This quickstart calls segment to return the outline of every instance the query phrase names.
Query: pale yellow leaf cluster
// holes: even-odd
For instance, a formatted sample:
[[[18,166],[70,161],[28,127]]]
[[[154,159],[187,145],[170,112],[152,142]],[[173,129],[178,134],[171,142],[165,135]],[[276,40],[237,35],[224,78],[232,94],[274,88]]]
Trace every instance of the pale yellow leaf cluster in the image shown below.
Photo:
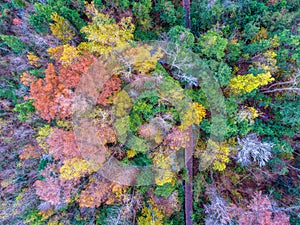
[[[61,179],[68,180],[82,177],[83,176],[90,173],[95,172],[94,170],[95,167],[90,163],[83,159],[75,158],[71,158],[73,159],[68,159],[64,161],[64,165],[60,168],[60,175]]]
[[[163,216],[164,217],[161,211],[155,207],[155,206],[153,202],[154,201],[150,201],[150,203],[148,207],[144,207],[142,210],[142,214],[138,219],[138,225],[162,225],[163,223],[162,218],[163,220]]]
[[[28,62],[29,60],[30,65],[32,65],[36,67],[40,66],[39,60],[41,59],[32,52],[29,52],[27,56]]]
[[[226,166],[226,162],[227,164],[229,162],[229,158],[230,150],[228,146],[227,142],[217,143],[211,140],[209,140],[208,143],[208,147],[213,148],[214,148],[214,151],[216,151],[215,159],[213,163],[213,169],[218,171],[222,171],[225,170]]]
[[[126,91],[123,90],[118,93],[114,102],[114,109],[113,107],[114,112],[117,117],[123,117],[127,115],[127,111],[133,106],[132,101],[129,95]]]
[[[249,122],[251,126],[254,122],[254,119],[258,117],[259,115],[258,111],[253,107],[248,107],[246,106],[244,107],[239,111],[237,115],[237,119],[240,121],[244,121],[245,120],[249,121]]]
[[[53,132],[53,128],[48,125],[48,124],[44,126],[39,128],[38,131],[36,141],[37,139],[37,142],[42,149],[46,152],[48,152],[48,150],[49,146],[47,145],[46,141],[49,135]]]
[[[232,143],[231,144],[232,140],[226,141],[219,143],[209,139],[206,143],[202,140],[199,140],[196,147],[195,152],[195,157],[201,159],[200,166],[203,165],[207,165],[207,166],[211,164],[213,169],[217,171],[221,171],[225,170],[226,166],[226,163],[230,162],[229,161],[229,156]]]
[[[126,62],[132,65],[132,70],[137,70],[139,73],[146,74],[154,70],[158,61],[163,55],[161,49],[158,49],[155,53],[151,54],[153,50],[153,47],[145,44],[145,45],[140,46],[133,48],[131,48],[123,53],[125,58],[126,58]]]
[[[248,93],[261,86],[267,85],[269,83],[275,80],[274,79],[269,71],[265,73],[262,73],[255,76],[252,74],[243,75],[239,75],[231,79],[228,86],[229,92],[236,95],[240,94],[244,94]]]
[[[107,15],[100,13],[94,9],[93,12],[92,22],[87,25],[81,29],[81,32],[85,34],[88,42],[82,42],[79,46],[80,49],[95,53],[104,54],[111,52],[113,49],[117,49],[121,47],[126,45],[129,41],[133,40],[133,33],[135,28],[131,21],[131,17],[122,18],[119,24],[116,23]]]
[[[197,124],[198,125],[206,115],[206,111],[204,107],[200,104],[198,102],[194,102],[189,104],[189,107],[184,110],[181,117],[181,125],[179,128],[183,130],[185,130],[190,126],[193,124]]]
[[[156,170],[155,183],[160,186],[165,185],[163,184],[169,183],[174,184],[174,183],[176,179],[176,175],[172,170],[172,164],[173,166],[175,162],[174,161],[170,156],[159,153],[155,153],[153,156],[152,160],[153,164],[156,168]]]
[[[75,62],[78,58],[79,56],[79,52],[75,47],[68,44],[60,46],[49,48],[47,51],[51,58],[52,58],[59,61],[64,65],[68,65]]]
[[[71,40],[75,35],[74,31],[72,30],[70,25],[68,21],[56,13],[52,13],[51,18],[51,19],[55,22],[50,24],[50,29],[53,35],[57,37],[62,41],[65,43],[66,43]]]

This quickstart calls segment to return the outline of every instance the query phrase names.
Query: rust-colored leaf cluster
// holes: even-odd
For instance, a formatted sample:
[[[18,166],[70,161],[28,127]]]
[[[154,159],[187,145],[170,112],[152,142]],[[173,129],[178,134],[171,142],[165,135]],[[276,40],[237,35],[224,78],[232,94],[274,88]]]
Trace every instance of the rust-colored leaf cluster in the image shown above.
[[[270,199],[266,196],[263,196],[261,192],[257,192],[249,203],[245,209],[241,207],[235,206],[237,205],[232,205],[232,212],[230,216],[234,218],[235,218],[239,225],[255,225],[253,224],[262,225],[289,225],[289,217],[283,212],[279,212],[277,213],[273,210]]]
[[[81,155],[78,147],[75,140],[75,134],[71,131],[65,131],[61,129],[57,128],[54,128],[53,131],[47,140],[47,144],[49,145],[49,153],[52,154],[55,160],[61,160],[63,161],[67,159],[76,158],[80,158]]]
[[[82,56],[78,58],[76,62],[67,66],[60,66],[59,71],[59,82],[63,83],[67,88],[76,88],[79,82],[82,75],[82,74],[86,73],[90,65],[94,62],[95,58],[92,55],[88,54],[83,54]]]
[[[113,190],[116,185],[108,180],[103,178],[101,178],[101,179],[91,183],[88,186],[85,190],[81,192],[79,200],[79,203],[80,207],[84,207],[93,208],[98,207],[103,203],[109,204],[113,204],[116,200],[116,198]]]
[[[44,180],[37,180],[34,185],[36,189],[36,194],[39,196],[40,200],[46,201],[47,202],[54,206],[57,205],[64,203],[68,203],[70,200],[71,196],[77,192],[77,188],[74,188],[77,183],[78,185],[79,180],[62,180],[58,178],[54,177],[48,177]]]
[[[41,155],[41,148],[39,146],[35,145],[27,144],[29,145],[26,145],[22,152],[19,156],[19,158],[23,160],[26,159],[35,158],[39,158]]]
[[[73,94],[71,90],[67,89],[65,85],[59,82],[58,76],[56,73],[54,65],[50,63],[45,71],[46,75],[44,79],[40,79],[30,84],[30,98],[34,100],[33,104],[36,109],[40,114],[42,118],[48,121],[55,118],[62,119],[66,118],[71,115],[71,110]]]
[[[172,131],[165,137],[163,144],[167,146],[172,150],[178,151],[180,148],[186,148],[187,143],[189,140],[189,136],[187,131],[181,130],[176,127],[174,127],[170,130]]]
[[[113,102],[108,98],[111,96],[121,90],[121,85],[122,81],[121,80],[117,75],[113,75],[110,79],[105,82],[100,95],[98,97],[98,104],[105,106],[110,103]]]
[[[60,66],[59,70],[59,74],[57,74],[54,64],[50,63],[45,71],[45,79],[39,79],[30,83],[30,98],[34,100],[33,104],[36,109],[40,114],[41,117],[49,122],[52,119],[64,119],[72,115],[72,107],[74,95],[72,88],[75,88],[78,84],[80,80],[82,74],[85,73],[94,60],[93,56],[85,55],[81,56],[76,63],[66,67]]]

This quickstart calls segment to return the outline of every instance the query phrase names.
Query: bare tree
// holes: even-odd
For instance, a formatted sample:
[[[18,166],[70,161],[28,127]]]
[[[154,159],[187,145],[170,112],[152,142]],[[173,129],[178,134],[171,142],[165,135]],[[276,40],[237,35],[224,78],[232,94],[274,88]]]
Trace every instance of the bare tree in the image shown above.
[[[249,134],[242,139],[238,138],[237,138],[239,146],[238,152],[237,161],[243,165],[247,165],[251,163],[251,158],[261,166],[264,166],[269,160],[271,156],[271,149],[273,145],[272,143],[265,142],[263,143],[260,141],[255,133],[251,133],[253,134]]]
[[[298,95],[300,94],[300,86],[299,88],[300,80],[300,71],[299,71],[293,76],[292,76],[290,80],[286,81],[277,82],[272,84],[266,88],[262,89],[263,93],[267,93],[282,92],[290,92],[294,93]]]
[[[214,186],[212,187],[208,187],[207,194],[209,195],[211,204],[204,205],[205,211],[207,215],[205,219],[205,225],[224,225],[231,224],[232,220],[230,215],[232,210],[231,206],[227,203],[225,199],[220,196],[217,192],[216,188]]]

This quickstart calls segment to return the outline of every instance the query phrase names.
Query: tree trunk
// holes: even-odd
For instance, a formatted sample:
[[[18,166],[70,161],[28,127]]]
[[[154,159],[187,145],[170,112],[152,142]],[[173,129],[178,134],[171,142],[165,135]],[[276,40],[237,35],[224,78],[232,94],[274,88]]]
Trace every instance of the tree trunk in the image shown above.
[[[185,10],[185,24],[186,28],[190,28],[190,0],[183,0],[183,6]]]

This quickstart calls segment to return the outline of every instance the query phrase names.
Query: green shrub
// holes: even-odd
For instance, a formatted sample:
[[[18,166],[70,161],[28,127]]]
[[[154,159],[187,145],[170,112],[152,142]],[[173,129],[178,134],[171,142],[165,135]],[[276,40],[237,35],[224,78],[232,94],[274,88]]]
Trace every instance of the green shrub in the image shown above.
[[[224,52],[227,45],[228,41],[226,38],[222,38],[222,36],[218,33],[216,31],[210,30],[209,31],[199,37],[198,42],[198,51],[208,58],[212,58],[215,59],[220,60],[225,56],[225,52]]]
[[[45,224],[45,220],[39,212],[39,210],[35,209],[30,211],[25,215],[25,222],[33,225],[41,225]]]
[[[12,102],[12,104],[16,104],[18,99],[17,95],[16,94],[15,89],[11,87],[1,87],[0,85],[0,98],[7,99],[11,100]]]
[[[153,170],[148,168],[149,167],[143,167],[139,173],[137,177],[137,185],[140,186],[145,186],[153,184],[155,181],[155,174]]]
[[[25,51],[27,47],[26,47],[25,43],[18,38],[14,36],[10,35],[1,35],[0,38],[4,44],[8,46],[14,53],[21,53]]]
[[[178,44],[182,47],[191,48],[194,46],[194,40],[195,40],[194,36],[190,31],[190,30],[182,26],[173,26],[168,33],[168,39],[173,42]]]
[[[225,58],[226,60],[230,65],[235,63],[241,56],[241,48],[242,48],[240,44],[241,43],[235,43],[231,41],[229,41],[227,45],[227,49],[225,49],[229,52],[228,53]]]
[[[214,75],[217,79],[221,87],[222,86],[226,86],[229,82],[230,80],[233,76],[231,72],[232,72],[232,70],[227,64],[223,62],[219,62],[214,60],[208,60],[207,62],[210,68]]]
[[[49,24],[51,21],[51,14],[54,12],[58,13],[58,14],[71,22],[77,30],[80,30],[84,25],[85,27],[86,23],[81,17],[81,15],[77,10],[71,9],[73,8],[72,4],[70,0],[48,0],[48,4],[36,3],[34,5],[34,9],[35,13],[29,15],[29,21],[30,25],[34,27],[38,33],[39,32],[45,33],[49,31]]]
[[[156,40],[158,37],[157,33],[156,33],[152,31],[146,31],[141,28],[142,27],[137,26],[134,32],[134,39],[139,41],[140,39],[140,41],[151,40]]]
[[[11,0],[12,3],[15,8],[24,8],[26,5],[26,1],[24,0]]]
[[[270,41],[268,40],[263,40],[259,41],[259,42],[246,45],[244,45],[243,52],[247,54],[250,54],[252,56],[256,54],[257,52],[266,50],[267,49],[270,47]]]
[[[256,25],[257,24],[252,21],[248,23],[247,23],[244,28],[243,35],[244,40],[247,41],[254,37],[260,29],[260,27]]]
[[[159,13],[160,19],[161,20],[160,22],[163,26],[168,27],[178,25],[184,26],[184,9],[181,7],[175,7],[175,5],[170,1],[159,0],[156,4],[154,10],[154,11]]]
[[[163,198],[167,198],[172,192],[173,191],[175,190],[176,186],[173,186],[173,185],[169,183],[165,183],[165,184],[161,186],[157,186],[155,190],[155,195],[165,197]]]
[[[34,9],[35,13],[34,14],[30,14],[28,18],[29,22],[30,25],[35,28],[37,32],[40,32],[45,33],[49,31],[49,24],[51,20],[51,14],[56,11],[50,5],[39,3],[35,3],[34,5]]]
[[[145,140],[136,136],[131,136],[127,142],[126,145],[126,147],[135,151],[136,152],[140,152],[145,153],[147,150],[147,145]]]
[[[211,5],[211,1],[205,0],[203,1],[192,1],[191,6],[191,27],[192,33],[196,36],[200,36],[203,32],[213,28],[217,22],[223,20],[221,19],[226,19],[225,14],[230,14],[233,8],[229,5],[223,4],[223,2],[219,0],[215,1],[213,5]]]
[[[33,105],[31,104],[34,102],[30,101],[27,101],[22,103],[16,104],[16,105],[14,109],[14,111],[19,113],[18,118],[21,121],[25,121],[31,113],[35,112],[35,109]]]
[[[152,27],[152,20],[150,16],[150,14],[152,7],[152,1],[150,0],[140,0],[142,1],[134,2],[132,4],[132,11],[133,15],[137,18],[138,22],[138,27],[139,25],[141,29],[145,31],[150,30]]]

